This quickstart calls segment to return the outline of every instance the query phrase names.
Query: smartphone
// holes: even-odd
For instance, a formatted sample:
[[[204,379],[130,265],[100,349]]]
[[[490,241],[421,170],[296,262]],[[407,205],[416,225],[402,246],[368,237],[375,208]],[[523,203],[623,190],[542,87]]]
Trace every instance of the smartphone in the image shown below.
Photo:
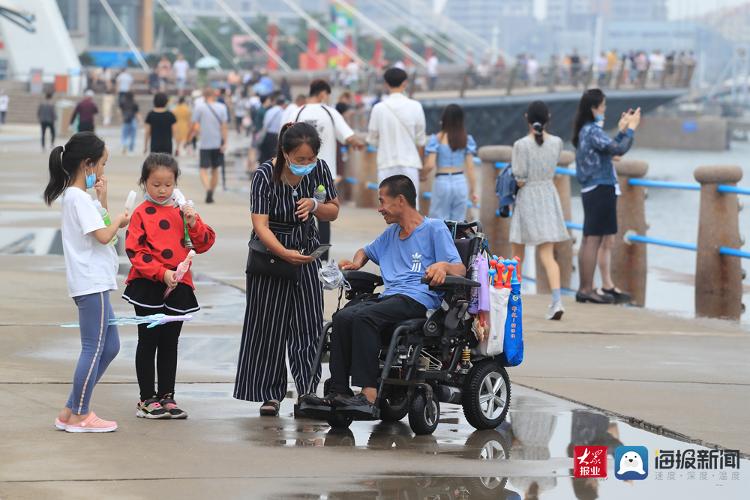
[[[331,248],[331,244],[322,244],[310,253],[309,255],[315,258],[316,259],[320,257],[325,253]]]

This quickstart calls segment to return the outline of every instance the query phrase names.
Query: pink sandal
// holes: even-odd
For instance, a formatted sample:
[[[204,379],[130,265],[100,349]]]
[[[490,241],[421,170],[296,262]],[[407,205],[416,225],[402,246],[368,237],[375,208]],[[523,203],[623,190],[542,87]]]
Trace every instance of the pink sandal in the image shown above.
[[[62,421],[58,418],[56,416],[55,420],[54,425],[57,430],[65,431],[67,423]]]
[[[114,432],[118,427],[116,421],[107,421],[96,416],[94,412],[90,412],[88,416],[82,421],[77,424],[69,424],[65,425],[65,431],[72,433],[85,433],[90,432],[95,433]]]

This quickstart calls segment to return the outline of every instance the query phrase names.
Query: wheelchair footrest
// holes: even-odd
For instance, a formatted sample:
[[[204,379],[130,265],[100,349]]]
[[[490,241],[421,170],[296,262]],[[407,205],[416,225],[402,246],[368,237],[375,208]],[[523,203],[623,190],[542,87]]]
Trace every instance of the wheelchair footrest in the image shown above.
[[[353,420],[377,420],[380,418],[379,413],[379,409],[366,405],[359,407],[342,407],[336,408],[326,405],[315,405],[303,402],[295,410],[295,416],[319,420],[327,420],[334,412],[350,418]]]

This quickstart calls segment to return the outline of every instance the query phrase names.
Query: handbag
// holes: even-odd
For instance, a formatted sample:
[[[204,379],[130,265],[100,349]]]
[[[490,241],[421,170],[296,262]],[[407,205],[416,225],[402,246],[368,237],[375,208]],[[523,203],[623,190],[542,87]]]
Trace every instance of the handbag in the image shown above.
[[[290,263],[284,260],[270,251],[259,239],[251,239],[248,244],[249,248],[248,262],[246,268],[246,273],[250,274],[275,277],[290,281],[299,282],[301,267]],[[303,245],[307,238],[312,219],[311,217],[302,223],[302,239]],[[296,224],[286,224],[270,222],[269,226],[273,226],[293,229]]]
[[[270,276],[291,281],[299,281],[300,266],[296,266],[286,261],[269,251],[267,247],[259,240],[250,240],[249,245],[249,252],[246,273],[254,275]]]

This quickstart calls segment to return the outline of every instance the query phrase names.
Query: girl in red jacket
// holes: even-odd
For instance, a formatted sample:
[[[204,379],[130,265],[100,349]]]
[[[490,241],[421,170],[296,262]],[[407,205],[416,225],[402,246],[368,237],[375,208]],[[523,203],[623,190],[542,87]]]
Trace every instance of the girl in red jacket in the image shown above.
[[[161,313],[169,315],[183,315],[200,310],[195,296],[191,272],[187,272],[179,283],[175,280],[176,268],[186,257],[191,248],[200,254],[210,249],[216,239],[213,229],[203,222],[192,206],[184,205],[182,209],[176,205],[174,190],[180,171],[176,161],[170,154],[154,153],[149,155],[143,164],[140,183],[145,191],[145,201],[134,210],[126,237],[126,252],[132,264],[123,298],[133,304],[137,315],[142,316]],[[146,324],[138,325],[138,343],[136,353],[136,369],[140,392],[136,415],[143,418],[156,419],[168,418],[187,419],[187,413],[178,407],[174,399],[178,339],[183,322],[169,322],[149,330]],[[154,391],[155,380],[154,363],[155,355],[158,375],[158,391]],[[165,297],[168,287],[173,290]]]

